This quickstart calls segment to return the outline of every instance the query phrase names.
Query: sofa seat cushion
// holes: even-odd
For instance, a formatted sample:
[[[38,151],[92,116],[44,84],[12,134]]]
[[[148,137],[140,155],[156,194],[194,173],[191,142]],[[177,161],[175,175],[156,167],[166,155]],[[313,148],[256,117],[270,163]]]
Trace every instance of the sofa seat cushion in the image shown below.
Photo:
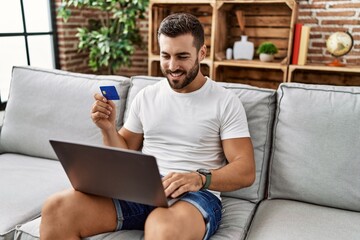
[[[279,200],[266,200],[261,203],[256,212],[248,234],[247,240],[290,240],[303,240],[307,239],[326,240],[353,239],[359,239],[360,233],[360,212],[355,212],[333,208],[316,205],[289,200]]]
[[[0,157],[0,228],[0,239],[6,239],[14,233],[15,226],[26,222],[39,216],[41,209],[43,203],[51,194],[70,187],[70,184],[63,169],[58,161],[43,159],[21,155],[13,154],[1,154]]]
[[[230,197],[225,197],[225,195],[222,199],[223,209],[222,218],[219,229],[216,233],[211,239],[214,240],[222,240],[237,239],[241,240],[245,238],[248,229],[256,209],[257,205],[249,201]]]
[[[360,87],[350,87],[287,83],[279,85],[278,94],[278,105],[274,128],[273,153],[269,168],[269,198],[291,199],[321,205],[355,211],[360,211],[360,183],[359,179],[360,167],[359,157],[360,153]]]
[[[223,215],[219,230],[217,232],[211,239],[214,240],[244,239],[256,208],[256,204],[246,201],[227,197],[222,198],[223,208]],[[131,230],[132,231],[123,231],[100,234],[85,239],[89,240],[142,240],[144,236],[143,231]],[[39,230],[40,218],[39,218],[18,227],[16,231],[15,238],[17,240],[28,240],[39,239]]]
[[[3,126],[1,130],[0,142],[2,151],[7,152],[19,153],[32,156],[56,159],[56,156],[49,143],[51,138],[85,142],[96,144],[102,144],[101,132],[92,121],[90,116],[91,108],[94,102],[93,96],[96,92],[100,93],[99,85],[111,85],[115,86],[122,100],[113,102],[117,105],[117,121],[118,129],[122,124],[123,115],[130,81],[129,78],[118,76],[101,76],[86,74],[73,73],[57,70],[48,70],[31,67],[13,67],[9,98],[6,109]]]

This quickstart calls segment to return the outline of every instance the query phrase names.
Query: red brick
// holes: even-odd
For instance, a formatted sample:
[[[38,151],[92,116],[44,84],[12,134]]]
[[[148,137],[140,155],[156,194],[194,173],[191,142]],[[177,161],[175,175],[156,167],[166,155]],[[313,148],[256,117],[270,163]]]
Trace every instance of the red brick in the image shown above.
[[[313,32],[331,32],[344,31],[348,31],[348,28],[340,27],[326,27],[319,26],[315,27],[312,27],[311,30]]]
[[[356,8],[360,8],[360,3],[344,3],[340,4],[336,4],[329,6],[330,10],[332,8],[352,8],[352,9]]]
[[[300,4],[299,10],[300,8],[300,10],[303,9],[324,9],[326,8],[326,4]]]
[[[323,20],[321,23],[324,25],[358,25],[360,24],[360,20]]]
[[[298,13],[298,17],[300,18],[303,17],[307,17],[312,16],[313,12],[312,14],[312,11],[301,11]]]
[[[59,36],[58,39],[60,43],[60,41],[63,42],[61,41],[70,42],[77,42],[79,41],[77,37],[75,35],[71,35],[72,37]]]
[[[324,37],[320,34],[310,34],[310,39],[321,39]]]
[[[360,51],[355,50],[357,49],[353,49],[347,54],[346,55],[347,58],[355,57],[359,57],[360,55]]]
[[[353,34],[352,36],[354,41],[359,41],[360,39],[360,35],[357,35]]]
[[[315,18],[309,19],[305,19],[307,18],[303,19],[300,19],[300,22],[304,24],[318,24],[318,19],[313,19]]]
[[[313,47],[318,47],[322,48],[326,47],[326,43],[324,42],[312,42],[311,45]]]
[[[336,16],[340,17],[344,17],[346,16],[351,17],[356,15],[356,12],[354,11],[335,11],[337,12],[331,11],[324,11],[320,12],[315,12],[316,16],[321,17],[332,17]]]
[[[323,50],[322,52],[322,49],[309,49],[308,52],[308,54],[322,54]]]

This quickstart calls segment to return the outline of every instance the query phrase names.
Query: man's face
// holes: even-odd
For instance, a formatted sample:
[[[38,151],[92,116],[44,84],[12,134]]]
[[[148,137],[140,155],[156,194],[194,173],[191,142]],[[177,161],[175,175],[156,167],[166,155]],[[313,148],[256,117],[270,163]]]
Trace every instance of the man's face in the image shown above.
[[[173,38],[162,35],[161,34],[159,39],[160,51],[160,64],[161,70],[165,77],[167,78],[170,85],[175,91],[179,90],[180,91],[185,89],[197,76],[199,72],[199,54],[193,44],[193,37],[190,33]]]

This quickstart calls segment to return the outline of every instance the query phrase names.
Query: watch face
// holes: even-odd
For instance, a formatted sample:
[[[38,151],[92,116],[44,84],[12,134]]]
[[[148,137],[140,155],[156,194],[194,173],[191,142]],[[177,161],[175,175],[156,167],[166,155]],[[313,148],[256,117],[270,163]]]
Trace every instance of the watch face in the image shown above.
[[[211,174],[211,171],[207,169],[198,169],[197,171],[202,174],[208,175]]]

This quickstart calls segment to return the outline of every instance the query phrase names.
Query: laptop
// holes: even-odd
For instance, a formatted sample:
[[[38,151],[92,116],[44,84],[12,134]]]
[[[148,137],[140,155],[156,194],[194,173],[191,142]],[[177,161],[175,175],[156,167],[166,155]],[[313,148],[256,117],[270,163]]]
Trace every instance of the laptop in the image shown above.
[[[159,207],[170,207],[177,199],[167,199],[165,195],[160,173],[159,172],[155,157],[135,151],[103,146],[92,145],[56,140],[49,140],[70,181],[74,189],[86,193],[112,198],[126,200]]]

